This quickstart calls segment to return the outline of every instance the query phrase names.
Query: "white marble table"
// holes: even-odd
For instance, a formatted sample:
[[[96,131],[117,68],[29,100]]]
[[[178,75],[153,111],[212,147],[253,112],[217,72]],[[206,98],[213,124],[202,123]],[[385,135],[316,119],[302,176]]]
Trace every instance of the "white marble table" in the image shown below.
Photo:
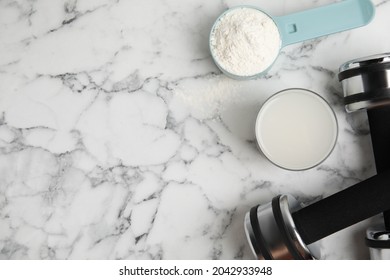
[[[0,259],[253,259],[243,229],[244,214],[254,205],[266,202],[279,193],[290,193],[305,203],[327,196],[375,174],[375,169],[365,112],[346,115],[342,103],[341,87],[337,78],[338,67],[349,59],[390,51],[390,37],[387,31],[390,24],[390,1],[374,0],[377,10],[375,20],[365,27],[286,47],[267,76],[258,80],[241,82],[228,79],[213,64],[208,49],[208,35],[213,22],[226,8],[241,4],[256,5],[274,15],[282,15],[335,2],[330,0],[185,1],[173,0],[158,1],[58,0],[17,1],[3,0],[0,4]],[[334,151],[324,163],[311,170],[299,172],[285,171],[269,163],[256,149],[253,126],[256,114],[264,100],[276,91],[292,87],[301,87],[316,91],[332,104],[339,123],[339,138]],[[373,221],[366,221],[330,236],[321,242],[323,259],[366,259],[369,255],[363,240],[366,228]]]

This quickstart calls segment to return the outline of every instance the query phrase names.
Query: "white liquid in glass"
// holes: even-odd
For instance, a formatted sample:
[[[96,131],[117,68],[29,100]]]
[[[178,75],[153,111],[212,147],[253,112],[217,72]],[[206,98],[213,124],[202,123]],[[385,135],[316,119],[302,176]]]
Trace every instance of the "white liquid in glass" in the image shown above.
[[[280,167],[292,170],[304,170],[315,166],[322,162],[332,151],[336,141],[338,130],[337,121],[333,111],[325,100],[313,92],[301,89],[289,89],[276,94],[266,101],[262,107],[257,118],[256,125],[256,137],[260,148],[266,157],[272,162]]]

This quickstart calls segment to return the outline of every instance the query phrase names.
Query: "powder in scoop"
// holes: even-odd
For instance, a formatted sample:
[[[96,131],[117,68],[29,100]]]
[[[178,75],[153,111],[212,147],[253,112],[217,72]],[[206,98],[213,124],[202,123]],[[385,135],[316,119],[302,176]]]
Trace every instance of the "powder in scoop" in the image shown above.
[[[264,13],[254,8],[243,7],[230,10],[217,21],[211,33],[210,44],[212,54],[217,64],[227,72],[239,76],[252,76],[260,73],[267,69],[274,61],[278,55],[281,44],[281,40],[278,28],[273,19]]]

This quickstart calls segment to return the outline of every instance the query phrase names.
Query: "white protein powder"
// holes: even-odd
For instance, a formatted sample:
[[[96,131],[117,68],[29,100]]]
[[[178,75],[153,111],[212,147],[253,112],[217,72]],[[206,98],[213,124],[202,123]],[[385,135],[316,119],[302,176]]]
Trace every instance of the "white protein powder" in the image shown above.
[[[220,115],[234,104],[242,99],[243,86],[244,84],[240,82],[229,78],[224,75],[211,75],[198,79],[185,79],[180,81],[179,83],[172,87],[175,94],[179,99],[189,110],[192,116],[202,120],[218,118]]]
[[[230,10],[217,21],[211,33],[210,40],[210,45],[212,54],[217,64],[227,72],[239,76],[252,76],[260,73],[267,69],[274,62],[278,55],[281,45],[281,40],[278,28],[273,19],[264,13],[254,8],[243,7]]]

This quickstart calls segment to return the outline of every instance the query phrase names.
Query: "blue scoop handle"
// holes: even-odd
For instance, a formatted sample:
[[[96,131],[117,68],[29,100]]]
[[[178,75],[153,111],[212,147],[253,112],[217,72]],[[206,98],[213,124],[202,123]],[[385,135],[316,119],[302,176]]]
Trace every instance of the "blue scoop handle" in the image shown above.
[[[345,0],[340,2],[317,8],[278,17],[272,17],[278,26],[282,41],[282,47],[288,45],[326,35],[339,32],[366,25],[371,21],[375,13],[375,9],[374,6],[370,0]]]

